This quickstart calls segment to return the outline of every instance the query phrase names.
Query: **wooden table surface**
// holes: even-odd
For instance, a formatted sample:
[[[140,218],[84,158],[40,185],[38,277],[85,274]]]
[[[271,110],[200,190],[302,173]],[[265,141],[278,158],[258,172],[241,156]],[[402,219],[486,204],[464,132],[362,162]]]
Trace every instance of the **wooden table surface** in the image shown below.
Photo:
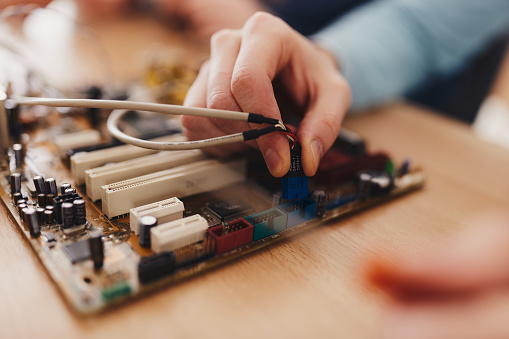
[[[509,198],[509,151],[478,140],[468,126],[423,109],[404,104],[395,104],[366,113],[350,116],[344,125],[366,137],[371,150],[386,150],[398,161],[409,160],[425,169],[427,185],[417,192],[354,216],[316,229],[211,272],[96,316],[82,318],[74,314],[66,304],[35,255],[14,225],[4,206],[0,205],[0,338],[181,338],[192,337],[243,338],[280,337],[297,338],[324,337],[347,338],[376,338],[383,315],[383,299],[365,283],[362,275],[363,263],[383,251],[397,254],[435,250],[452,232],[462,232],[462,223],[491,208],[507,209]]]

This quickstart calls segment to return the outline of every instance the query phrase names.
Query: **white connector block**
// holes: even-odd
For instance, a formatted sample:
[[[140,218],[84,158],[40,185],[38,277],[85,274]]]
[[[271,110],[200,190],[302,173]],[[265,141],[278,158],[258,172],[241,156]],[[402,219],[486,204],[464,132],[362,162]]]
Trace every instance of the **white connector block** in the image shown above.
[[[196,214],[185,218],[167,223],[151,228],[151,246],[153,251],[157,253],[165,251],[172,251],[179,248],[195,243],[204,239],[208,225],[207,221],[200,215]]]
[[[85,171],[87,196],[93,201],[101,200],[101,186],[144,175],[172,168],[190,163],[207,159],[207,156],[199,150],[190,150],[188,151],[175,151],[171,152],[167,151],[130,160],[120,162],[113,164],[90,169]]]
[[[78,132],[66,134],[56,136],[54,142],[58,149],[60,157],[65,157],[67,150],[77,148],[95,145],[99,144],[101,141],[101,135],[99,131],[93,130],[87,130]]]
[[[139,233],[139,221],[142,217],[148,215],[153,216],[158,220],[158,224],[162,224],[167,223],[171,221],[177,220],[182,218],[184,210],[185,210],[184,205],[178,198],[174,197],[169,199],[168,199],[154,203],[134,208],[129,210],[130,216],[130,227],[132,231],[134,231],[137,236]]]
[[[156,153],[158,152],[157,150],[147,149],[129,145],[123,145],[90,152],[78,153],[70,157],[71,167],[71,173],[73,177],[75,186],[85,184],[85,172],[86,170],[102,166],[108,163],[115,163],[120,161],[124,161]],[[167,142],[184,141],[187,140],[183,135],[180,134],[153,139],[153,141]]]
[[[245,160],[224,163],[214,160],[204,160],[175,168],[107,185],[102,186],[102,209],[104,214],[110,218],[126,214],[132,208],[174,197],[180,198],[196,194],[207,192],[240,182],[245,180]]]

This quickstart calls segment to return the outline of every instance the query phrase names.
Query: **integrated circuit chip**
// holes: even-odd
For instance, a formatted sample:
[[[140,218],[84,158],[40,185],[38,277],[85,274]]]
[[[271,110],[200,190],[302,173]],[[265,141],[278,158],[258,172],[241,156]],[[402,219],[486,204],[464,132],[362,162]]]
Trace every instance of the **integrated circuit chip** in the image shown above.
[[[227,222],[238,218],[247,214],[250,209],[250,205],[246,203],[246,202],[239,198],[234,198],[228,200],[211,203],[207,207],[210,211],[224,222]]]
[[[87,239],[64,246],[63,251],[71,261],[74,264],[91,258],[91,255]]]

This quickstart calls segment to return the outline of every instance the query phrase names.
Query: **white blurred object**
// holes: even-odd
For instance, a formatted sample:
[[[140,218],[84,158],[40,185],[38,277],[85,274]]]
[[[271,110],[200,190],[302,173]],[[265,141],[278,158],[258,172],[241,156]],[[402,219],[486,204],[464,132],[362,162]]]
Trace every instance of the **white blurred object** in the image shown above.
[[[486,98],[480,108],[475,120],[472,125],[472,127],[475,132],[481,139],[509,148],[509,104],[497,96],[491,95]]]

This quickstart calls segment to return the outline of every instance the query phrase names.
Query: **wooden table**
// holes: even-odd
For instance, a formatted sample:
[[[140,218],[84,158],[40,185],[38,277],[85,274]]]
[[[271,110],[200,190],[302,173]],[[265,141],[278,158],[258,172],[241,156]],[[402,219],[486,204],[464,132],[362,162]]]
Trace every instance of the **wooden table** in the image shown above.
[[[398,161],[408,159],[424,168],[428,180],[424,189],[374,209],[314,230],[224,267],[96,316],[81,318],[69,309],[27,243],[18,232],[4,206],[0,206],[0,338],[121,338],[250,337],[254,338],[271,337],[305,338],[316,337],[353,338],[376,338],[382,317],[382,298],[365,283],[362,274],[363,262],[373,258],[381,251],[399,254],[435,250],[452,232],[462,232],[461,224],[479,213],[491,208],[506,209],[509,201],[509,181],[507,177],[509,165],[509,151],[478,140],[467,126],[423,109],[404,104],[394,104],[383,108],[349,117],[344,124],[367,138],[371,150],[386,150]]]

